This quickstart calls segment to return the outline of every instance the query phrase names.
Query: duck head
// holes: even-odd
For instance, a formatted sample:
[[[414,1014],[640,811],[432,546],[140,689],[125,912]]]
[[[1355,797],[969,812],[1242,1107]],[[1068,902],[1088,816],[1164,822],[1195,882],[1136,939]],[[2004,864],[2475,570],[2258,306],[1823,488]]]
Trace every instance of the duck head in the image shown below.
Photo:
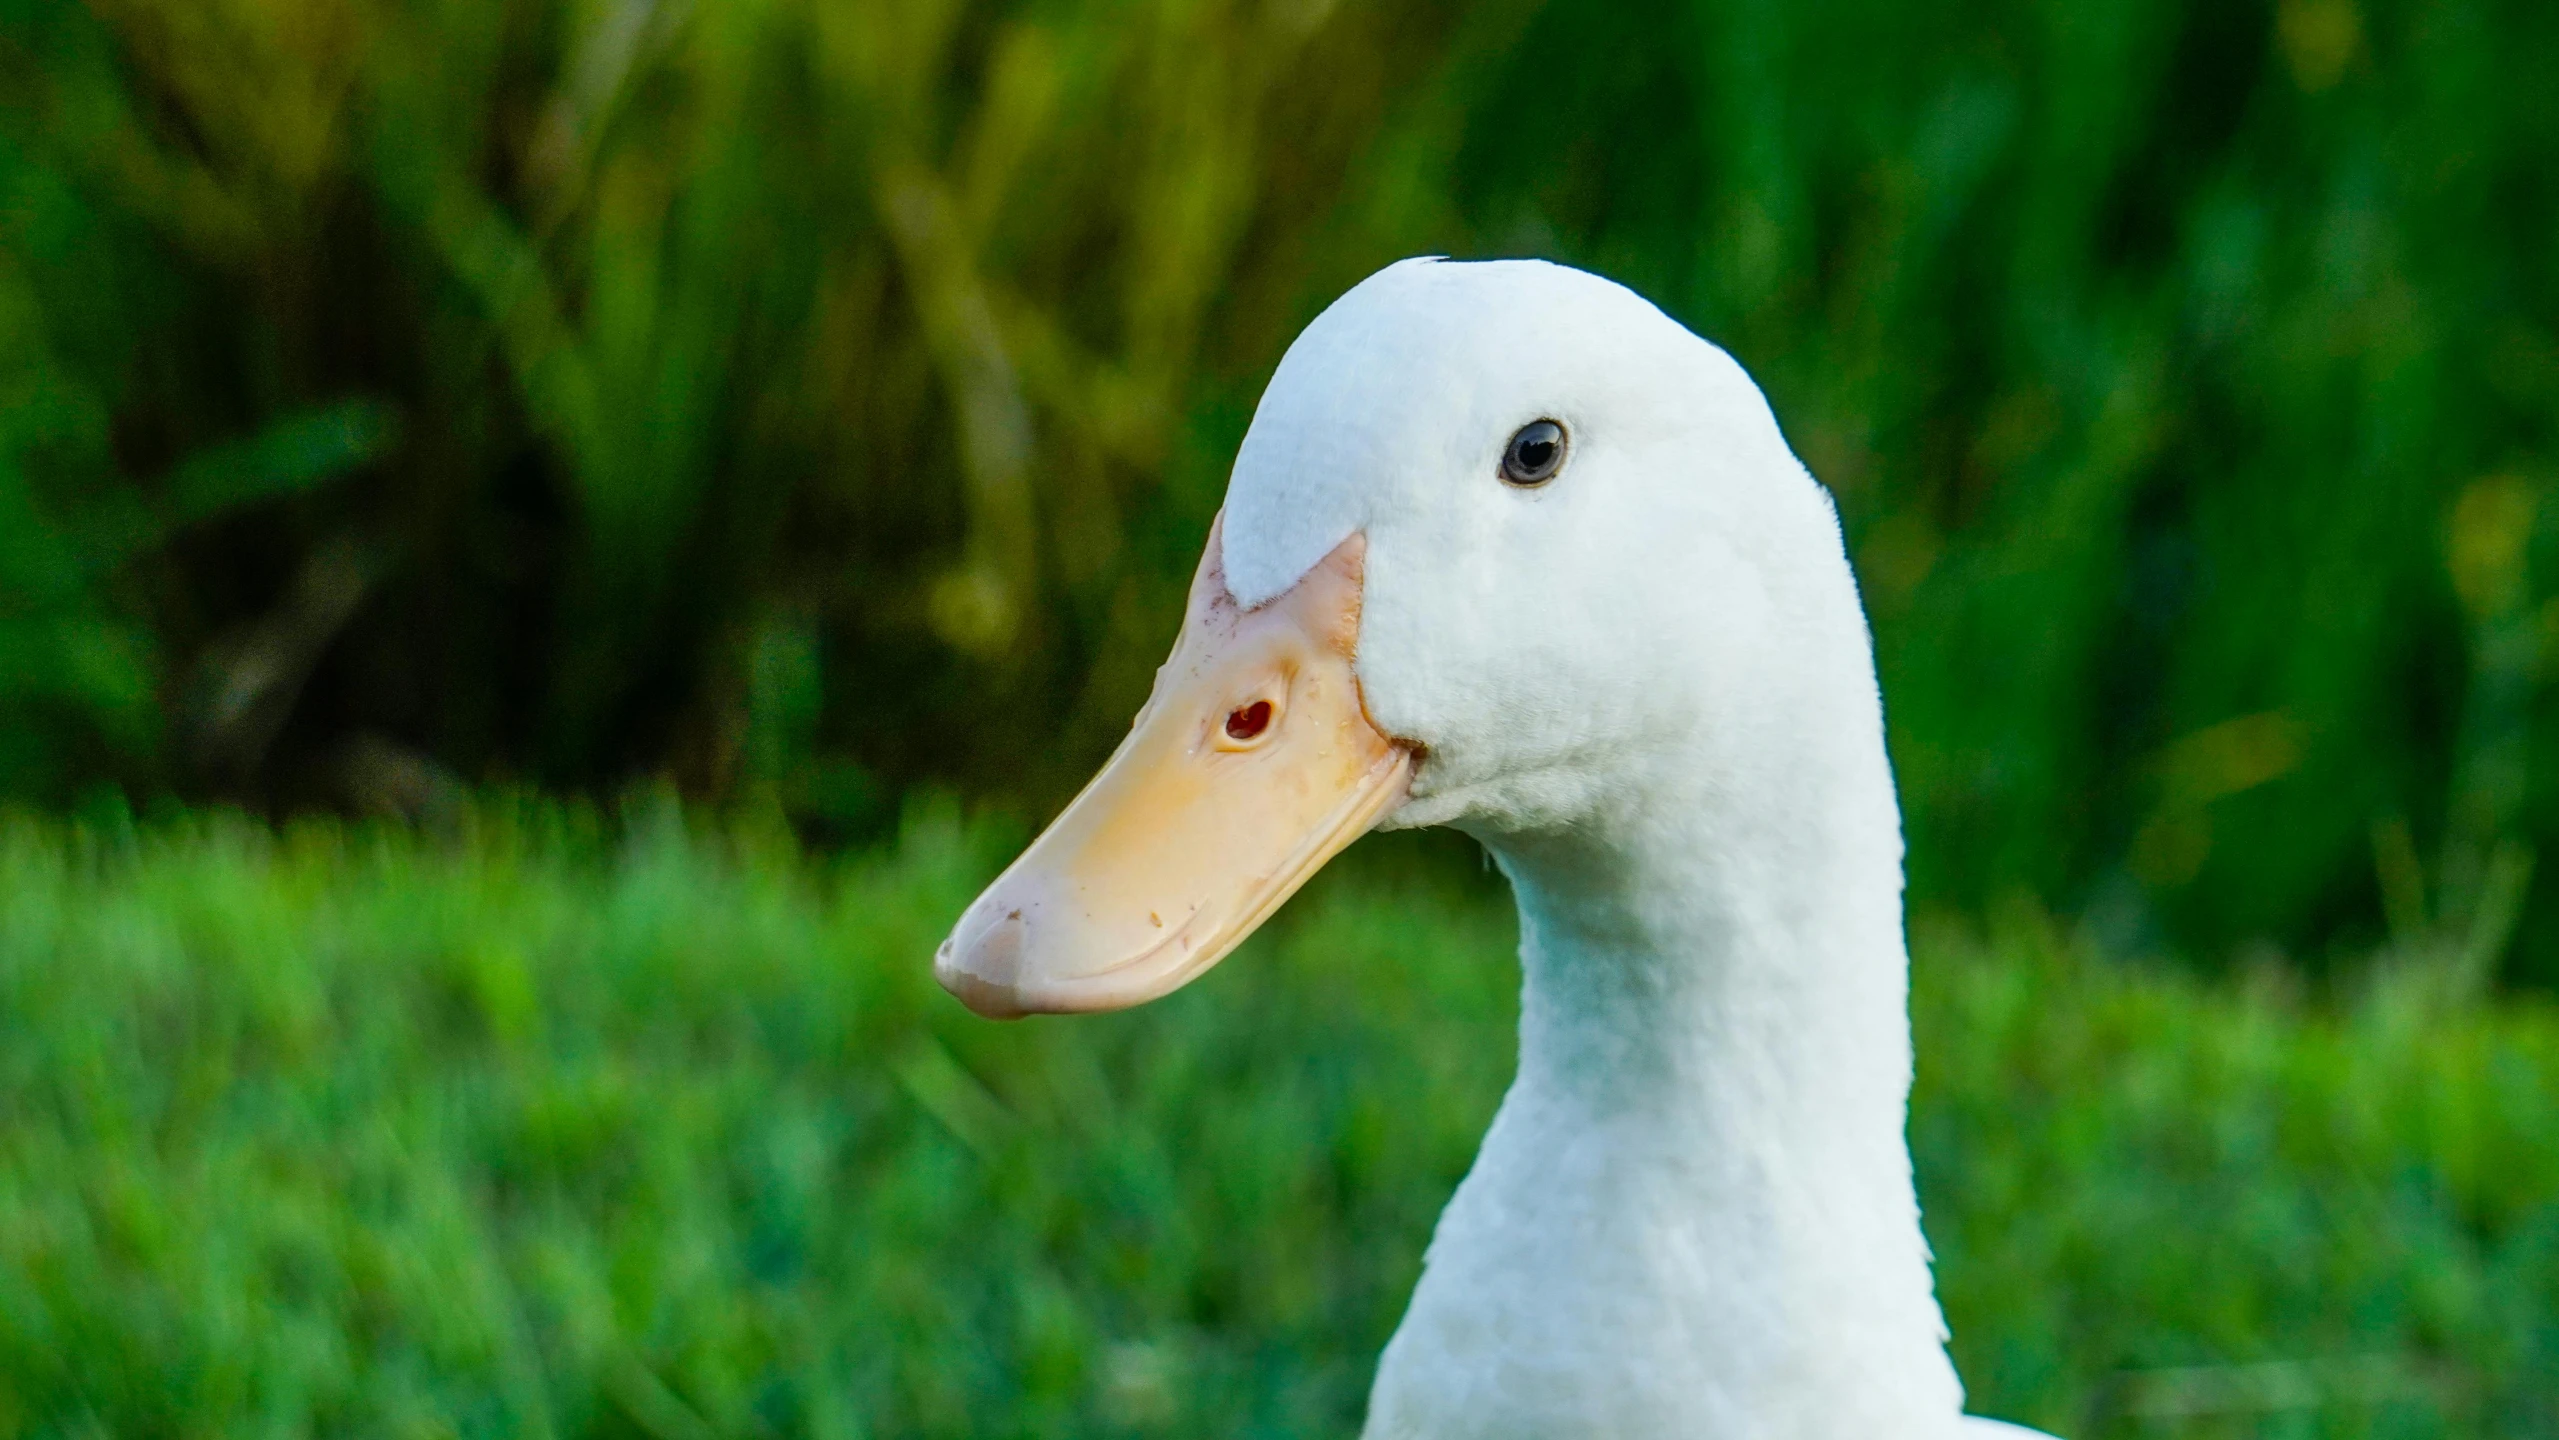
[[[1290,347],[1257,407],[1193,585],[1183,631],[1132,731],[1097,778],[965,914],[937,957],[938,978],[971,1007],[993,1016],[1124,1008],[1175,989],[1230,951],[1332,855],[1370,828],[1451,823],[1496,845],[1634,833],[1621,821],[1674,793],[1701,821],[1735,805],[1782,808],[1802,749],[1786,739],[1843,682],[1850,710],[1874,714],[1872,666],[1831,503],[1790,454],[1759,391],[1733,360],[1616,283],[1545,262],[1404,261],[1379,272],[1334,302]],[[1808,665],[1807,655],[1846,646],[1855,664]]]

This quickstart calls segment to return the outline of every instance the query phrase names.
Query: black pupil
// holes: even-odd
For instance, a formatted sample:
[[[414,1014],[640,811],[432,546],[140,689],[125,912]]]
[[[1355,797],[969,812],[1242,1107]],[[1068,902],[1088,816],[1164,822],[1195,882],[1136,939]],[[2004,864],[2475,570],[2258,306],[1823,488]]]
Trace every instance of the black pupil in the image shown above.
[[[1550,478],[1560,458],[1563,434],[1560,426],[1551,421],[1540,420],[1524,427],[1513,437],[1505,459],[1505,477],[1514,483],[1535,484]]]

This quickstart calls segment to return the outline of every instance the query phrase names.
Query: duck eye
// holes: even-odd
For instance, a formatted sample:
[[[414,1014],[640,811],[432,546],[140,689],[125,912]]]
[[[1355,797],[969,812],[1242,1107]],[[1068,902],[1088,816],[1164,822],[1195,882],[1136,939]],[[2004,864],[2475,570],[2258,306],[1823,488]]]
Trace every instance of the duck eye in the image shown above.
[[[1542,418],[1523,427],[1510,439],[1502,461],[1502,479],[1513,486],[1534,488],[1551,480],[1560,468],[1566,449],[1566,433],[1558,422]]]

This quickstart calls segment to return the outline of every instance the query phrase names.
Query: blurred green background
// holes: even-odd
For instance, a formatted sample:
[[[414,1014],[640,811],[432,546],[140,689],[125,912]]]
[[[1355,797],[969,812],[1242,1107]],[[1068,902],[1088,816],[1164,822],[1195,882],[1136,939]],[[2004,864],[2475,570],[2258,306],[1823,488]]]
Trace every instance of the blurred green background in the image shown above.
[[[1874,623],[1912,850],[1923,1060],[1915,1136],[1959,1354],[1982,1404],[2085,1434],[2559,1434],[2559,867],[2540,867],[2559,809],[2559,9],[2539,0],[1337,2],[1333,0],[0,0],[0,799],[18,808],[0,850],[0,1433],[1282,1434],[1351,1426],[1370,1362],[1508,1065],[1508,921],[1462,845],[1371,841],[1263,950],[1158,1014],[987,1032],[921,988],[930,943],[978,879],[1091,769],[1145,694],[1259,387],[1295,330],[1359,276],[1402,254],[1549,255],[1621,278],[1742,359],[1841,508]],[[1397,956],[1386,993],[1310,995],[1350,954]]]
[[[869,838],[920,781],[1042,812],[1085,773],[1144,695],[1258,387],[1299,325],[1361,274],[1404,253],[1543,254],[1607,271],[1737,352],[1843,508],[1878,630],[1920,899],[1972,908],[2018,889],[2208,964],[2271,945],[2314,965],[2392,933],[2456,932],[2524,979],[2559,982],[2559,877],[2529,863],[2559,822],[2559,715],[2540,683],[2559,598],[2559,119],[2559,12],[2537,2],[2005,3],[1924,10],[1847,0],[1596,5],[1049,4],[418,0],[8,0],[1,58],[0,787],[57,804],[98,792],[415,810],[446,781],[611,791],[655,773],[716,799],[762,784],[829,837]]]

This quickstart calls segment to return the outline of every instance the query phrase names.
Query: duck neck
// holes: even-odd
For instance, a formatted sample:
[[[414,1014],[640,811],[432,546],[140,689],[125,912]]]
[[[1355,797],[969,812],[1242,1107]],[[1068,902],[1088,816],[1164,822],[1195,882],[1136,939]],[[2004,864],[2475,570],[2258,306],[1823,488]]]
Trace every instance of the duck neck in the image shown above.
[[[1628,1246],[1635,1287],[1656,1286],[1644,1324],[1689,1336],[1698,1380],[1755,1433],[1933,1433],[1960,1409],[1919,1221],[1905,1131],[1911,1063],[1897,814],[1877,743],[1872,773],[1828,803],[1799,789],[1764,815],[1717,814],[1732,800],[1660,787],[1608,824],[1487,842],[1517,891],[1524,971],[1519,1072],[1477,1171],[1514,1192],[1495,1207],[1581,1216],[1578,1243],[1603,1256]]]
[[[1754,1158],[1795,1169],[1855,1163],[1818,1175],[1845,1205],[1910,1201],[1904,1121],[1912,1065],[1898,855],[1774,845],[1746,854],[1696,841],[1687,825],[1640,820],[1614,836],[1494,841],[1493,852],[1513,885],[1520,913],[1524,978],[1518,1083],[1545,1098],[1602,1113],[1696,1120],[1660,1131],[1663,1142],[1697,1141],[1731,1164]],[[1896,1178],[1882,1201],[1867,1182],[1878,1167]]]

